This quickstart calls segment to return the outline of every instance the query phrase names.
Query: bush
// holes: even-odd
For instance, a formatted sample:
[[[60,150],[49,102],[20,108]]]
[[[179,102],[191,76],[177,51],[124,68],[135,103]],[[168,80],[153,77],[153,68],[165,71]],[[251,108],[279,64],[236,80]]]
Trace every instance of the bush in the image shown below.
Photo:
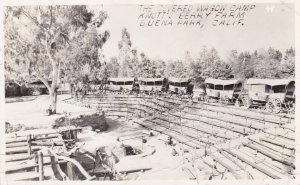
[[[101,131],[105,131],[108,129],[108,125],[105,118],[104,114],[100,115],[96,113],[95,114],[89,115],[80,115],[79,117],[75,118],[71,118],[70,123],[71,126],[80,127],[85,127],[89,126],[92,127],[93,132],[94,131],[97,129],[99,129]],[[67,126],[65,121],[65,117],[61,117],[61,118],[56,119],[54,125],[52,125],[52,128],[56,128],[63,127]]]
[[[11,125],[9,122],[5,122],[5,133],[7,133],[16,132],[24,129],[25,127],[25,125],[21,124]]]

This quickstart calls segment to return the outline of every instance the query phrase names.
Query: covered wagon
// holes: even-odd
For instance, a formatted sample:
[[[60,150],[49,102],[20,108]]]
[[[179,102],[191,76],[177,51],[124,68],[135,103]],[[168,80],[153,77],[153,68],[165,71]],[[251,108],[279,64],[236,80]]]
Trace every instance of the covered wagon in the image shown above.
[[[217,79],[209,78],[205,80],[205,83],[206,93],[205,100],[208,102],[215,101],[226,104],[233,103],[236,101],[241,91],[243,86],[241,81],[236,79],[226,80]]]
[[[139,78],[139,88],[140,92],[145,93],[159,93],[165,91],[166,87],[166,79],[164,78]]]
[[[286,110],[293,111],[295,106],[295,79],[261,79],[249,78],[245,84],[245,88],[247,93],[244,94],[242,99],[244,105],[248,108],[255,106],[266,108],[268,111],[277,113],[281,111],[285,108]]]
[[[108,81],[108,85],[109,83],[108,88],[109,90],[115,92],[131,92],[133,90],[135,79],[133,78],[109,78]]]

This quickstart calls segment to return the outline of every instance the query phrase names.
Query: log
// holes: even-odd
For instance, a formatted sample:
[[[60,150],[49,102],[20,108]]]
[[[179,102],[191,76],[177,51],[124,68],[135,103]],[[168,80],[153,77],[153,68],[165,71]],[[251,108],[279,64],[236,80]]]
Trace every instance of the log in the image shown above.
[[[125,136],[118,137],[119,142],[120,141],[123,141],[133,139],[145,137],[145,134],[139,134],[139,135]]]
[[[242,179],[240,175],[236,173],[236,172],[232,167],[225,163],[221,160],[215,156],[211,153],[209,155],[212,159],[216,161],[231,172],[236,179]]]
[[[243,145],[254,150],[259,152],[264,155],[272,159],[272,160],[280,162],[288,166],[290,166],[294,168],[295,170],[295,164],[292,162],[287,161],[283,159],[283,158],[273,154],[269,152],[265,151],[260,148],[255,146],[256,145],[249,144],[242,142]]]
[[[130,136],[128,137],[132,136],[135,136],[139,134],[145,134],[140,131],[136,131],[138,132],[132,132],[129,134],[124,134],[119,136],[119,138],[124,137]]]
[[[50,142],[41,142],[33,141],[32,144],[32,146],[52,146],[53,143],[54,145],[55,146],[63,146],[63,142],[52,142],[54,143]]]
[[[75,165],[74,167],[73,163],[69,162],[67,162],[67,175],[70,180],[75,181],[73,180],[78,180],[78,178],[75,172]]]
[[[16,157],[9,157],[11,158],[6,157],[6,162],[13,162],[17,161],[30,160],[34,158],[34,155],[28,156],[26,153],[26,156]]]
[[[35,168],[40,166],[37,164],[27,164],[25,165],[17,166],[13,166],[10,168],[6,168],[5,173],[8,174],[20,172],[34,169]],[[61,160],[56,163],[58,164],[64,164],[67,162],[65,161]],[[49,162],[48,163],[44,163],[44,166],[50,165],[53,163]]]
[[[20,147],[27,146],[28,145],[27,141],[25,144],[25,142],[23,143],[16,143],[6,144],[6,148],[11,148]]]
[[[55,135],[49,136],[34,138],[32,138],[32,141],[43,140],[55,138],[58,138],[59,134]],[[18,140],[8,140],[7,139],[6,144],[16,143],[23,142],[27,142],[27,139],[22,139]]]
[[[58,132],[56,131],[52,132],[45,133],[35,134],[30,134],[35,137],[37,136],[48,135],[54,134],[58,134]],[[6,136],[6,138],[25,138],[23,139],[27,138],[28,134],[24,135],[20,135],[14,136]]]
[[[57,163],[58,161],[55,157],[51,155],[50,158],[52,164],[51,165],[55,178],[61,181],[65,180],[67,179],[67,175],[63,172],[59,164]]]
[[[6,162],[13,162],[17,161],[30,160],[35,158],[35,155],[28,156],[27,154],[24,155],[16,157],[12,155],[13,156],[7,156],[6,158]],[[44,157],[50,157],[50,155],[44,155]]]
[[[123,169],[118,172],[123,173],[131,173],[143,171],[150,170],[153,168],[149,167],[143,167],[141,168],[137,168],[125,169],[127,170]]]
[[[278,146],[292,150],[295,150],[295,147],[287,143],[283,143],[278,141],[265,138],[260,138],[261,141],[264,141]]]
[[[142,126],[151,130],[153,130],[159,133],[170,136],[174,139],[178,141],[179,143],[183,143],[183,144],[192,148],[196,148],[198,149],[204,147],[202,146],[197,141],[197,144],[193,142],[192,143],[188,142],[191,140],[186,138],[186,137],[178,135],[181,133],[179,131],[175,131],[171,129],[167,128],[164,129],[164,130],[156,128],[153,128],[149,126],[144,124],[137,121],[135,121],[133,122]],[[166,130],[170,130],[168,131],[173,132],[173,134],[171,133],[167,133]],[[158,127],[165,128],[161,126],[160,126]],[[195,140],[197,139],[192,139]],[[201,146],[200,148],[199,146],[200,146]]]
[[[27,153],[29,157],[30,156],[32,155],[30,154],[36,151],[41,150],[41,147],[37,148],[33,148],[29,147],[31,148],[30,151],[31,151],[29,156],[29,148],[27,149],[14,150],[10,151],[6,151],[6,155],[14,154]]]
[[[188,176],[189,180],[196,180],[197,177],[195,176],[198,176],[193,173],[191,168],[187,167],[183,167],[182,169],[186,174]]]
[[[167,119],[157,117],[155,118],[172,124],[174,124],[180,126],[191,129],[196,130],[203,133],[216,137],[219,137],[225,139],[230,139],[232,138],[221,135],[217,135],[213,133],[209,132],[211,131],[206,129],[201,128],[197,127],[199,128],[194,128],[190,126],[186,125],[183,123],[181,124],[177,122],[171,121]]]
[[[288,152],[283,150],[286,148],[281,148],[282,152],[278,151],[278,148],[274,147],[272,143],[272,146],[270,146],[266,145],[266,143],[259,141],[249,138],[248,139],[253,142],[261,148],[264,148],[272,152],[273,153],[279,154],[280,155],[284,155],[290,158],[295,156],[289,152],[291,151]]]
[[[120,173],[131,173],[143,171],[150,170],[153,168],[149,167],[128,167],[128,169],[122,169],[117,171]],[[88,172],[98,177],[103,176],[106,174],[112,173],[111,172],[105,169],[102,168],[98,170],[92,170]]]
[[[51,154],[55,156],[58,159],[64,160],[69,162],[73,164],[72,165],[76,166],[80,172],[84,175],[86,179],[92,179],[92,178],[82,166],[79,162],[73,159],[68,157],[62,156],[57,155],[56,153],[51,150],[49,150]],[[70,179],[72,180],[71,177]]]
[[[227,149],[222,149],[231,155],[235,157],[237,157],[244,162],[260,171],[270,177],[274,179],[279,179],[281,178],[276,175],[268,171],[261,167],[256,164],[253,163],[240,155],[237,154],[232,152],[231,151]]]

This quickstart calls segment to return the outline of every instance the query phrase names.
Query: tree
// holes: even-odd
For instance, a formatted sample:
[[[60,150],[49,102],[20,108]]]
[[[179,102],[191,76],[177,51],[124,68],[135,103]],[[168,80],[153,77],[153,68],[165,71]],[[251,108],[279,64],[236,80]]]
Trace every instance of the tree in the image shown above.
[[[231,74],[235,77],[233,78],[240,79],[245,80],[245,79],[253,77],[254,71],[253,59],[256,57],[256,54],[250,55],[250,53],[248,52],[241,52],[239,55],[238,52],[235,50],[233,50],[230,55],[228,61],[231,63],[232,67],[232,72]]]
[[[34,79],[38,79],[43,82],[49,91],[51,104],[53,113],[56,113],[57,95],[57,90],[62,79],[61,75],[67,76],[75,73],[78,68],[77,63],[78,58],[81,64],[85,62],[85,65],[89,61],[96,61],[94,53],[97,49],[102,47],[108,37],[107,32],[104,36],[100,36],[96,39],[98,44],[81,41],[76,37],[85,38],[87,32],[91,31],[91,35],[87,34],[89,36],[96,35],[88,28],[91,26],[100,27],[107,17],[106,12],[100,12],[97,18],[93,12],[88,11],[86,6],[26,6],[22,7],[8,7],[5,12],[4,28],[5,36],[5,58],[6,76],[11,79],[20,83],[28,83]],[[83,55],[72,53],[78,47],[76,51],[83,52],[85,47],[93,48],[91,58],[88,57],[91,53]],[[77,45],[83,43],[87,45],[81,47]],[[86,46],[91,43],[93,46]],[[93,22],[93,17],[96,20]],[[86,65],[87,69],[90,66]],[[86,40],[91,41],[91,39]]]
[[[67,65],[64,68],[64,77],[66,77],[68,81],[72,83],[83,82],[83,79],[87,79],[87,82],[92,81],[100,81],[107,76],[106,72],[106,61],[105,57],[102,53],[101,49],[103,45],[106,42],[110,35],[108,31],[106,31],[102,34],[98,34],[97,30],[93,27],[91,27],[86,30],[79,32],[77,37],[72,40],[66,48],[66,51],[62,51],[62,56],[67,53],[65,60],[70,62],[63,64]],[[76,71],[76,73],[73,72]]]
[[[295,77],[295,51],[291,46],[291,48],[286,50],[285,53],[285,55],[283,59],[280,64],[280,76],[283,78],[288,78]]]
[[[182,78],[191,77],[188,74],[188,67],[183,61],[179,60],[174,60],[176,61],[169,60],[167,65],[166,68],[166,73],[165,73],[167,77],[175,77]]]
[[[152,68],[153,66],[153,64],[149,58],[142,52],[140,55],[141,59],[141,61],[139,67],[140,69],[139,76],[147,78],[154,77]]]
[[[201,84],[205,79],[209,77],[214,78],[229,78],[231,74],[231,66],[228,62],[228,64],[221,60],[216,49],[214,48],[209,49],[208,50],[206,46],[203,46],[199,54],[199,56],[195,61],[191,63],[191,68],[190,66],[191,71],[191,75],[196,83]]]
[[[128,76],[130,75],[128,71],[130,59],[131,51],[131,46],[132,44],[130,39],[130,35],[126,28],[123,28],[121,32],[121,42],[120,40],[118,44],[119,52],[119,57],[118,57],[120,64],[121,67],[119,71],[119,76]]]
[[[272,48],[269,48],[267,51],[262,49],[258,51],[256,56],[254,57],[252,57],[254,61],[255,66],[254,71],[254,76],[258,78],[279,78],[279,68],[282,56],[282,53],[279,51]]]
[[[137,49],[132,49],[130,54],[129,57],[129,61],[125,64],[124,68],[127,69],[127,76],[133,77],[137,77],[140,76],[141,69],[139,68],[140,64],[140,59],[139,61],[138,53]]]
[[[112,57],[110,60],[109,64],[108,62],[107,65],[108,77],[118,77],[120,66],[118,62],[118,59],[116,57]]]
[[[159,78],[161,77],[165,77],[166,66],[166,62],[164,60],[160,59],[156,59],[154,62],[155,68],[155,77]]]

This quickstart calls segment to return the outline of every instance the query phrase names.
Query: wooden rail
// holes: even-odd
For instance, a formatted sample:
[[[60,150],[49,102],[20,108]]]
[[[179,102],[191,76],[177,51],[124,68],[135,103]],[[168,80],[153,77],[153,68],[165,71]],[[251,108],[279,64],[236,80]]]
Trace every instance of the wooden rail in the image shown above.
[[[260,171],[261,172],[274,179],[279,179],[281,178],[276,175],[268,171],[254,163],[253,163],[240,155],[239,155],[235,153],[230,151],[231,150],[225,149],[221,149],[223,150],[230,154],[231,155],[235,157],[237,157],[244,162]]]
[[[81,170],[83,169],[78,162],[75,161],[70,158],[66,157],[58,157],[56,154],[54,158],[54,152],[50,154],[43,154],[41,150],[43,146],[44,147],[52,147],[57,146],[65,148],[65,140],[62,139],[62,135],[57,132],[50,132],[46,133],[32,135],[30,134],[26,136],[9,137],[10,140],[6,141],[6,148],[10,150],[7,150],[6,153],[8,156],[6,159],[7,169],[5,170],[6,174],[19,173],[34,170],[37,172],[38,178],[41,181],[45,179],[44,166],[48,166],[51,165],[53,170],[56,177],[58,177],[57,172],[62,172],[58,164],[72,163],[76,163],[75,166]],[[32,162],[25,165],[19,165],[9,166],[10,162],[23,161],[27,160],[31,160]],[[77,137],[77,132],[81,129],[71,129],[74,139],[78,138]],[[94,178],[89,176],[83,172],[83,173],[87,180],[91,180]],[[45,163],[44,158],[48,158],[46,157],[50,157],[51,161]],[[58,180],[66,180],[66,176],[64,176]],[[48,140],[54,138],[60,139],[57,141]],[[60,132],[64,135],[64,132],[69,132],[69,130],[65,131]],[[17,155],[10,155],[8,154],[19,154]]]
[[[57,155],[56,153],[51,150],[48,150],[54,157],[58,159],[63,160],[70,162],[75,165],[84,176],[86,179],[87,180],[92,180],[96,179],[96,176],[90,176],[90,175],[82,166],[79,162],[74,159],[73,159],[69,157]]]
[[[243,142],[242,144],[247,147],[259,152],[260,153],[266,156],[267,156],[273,160],[276,161],[280,162],[288,166],[290,166],[295,169],[295,166],[293,162],[288,161],[281,157],[280,157],[277,155],[262,149],[252,144],[245,143]]]

